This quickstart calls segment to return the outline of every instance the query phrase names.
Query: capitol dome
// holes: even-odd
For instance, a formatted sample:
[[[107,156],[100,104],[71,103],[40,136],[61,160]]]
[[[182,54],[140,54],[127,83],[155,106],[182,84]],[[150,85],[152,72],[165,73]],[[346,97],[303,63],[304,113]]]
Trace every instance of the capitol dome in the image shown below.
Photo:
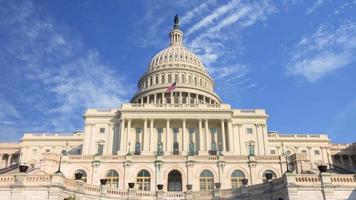
[[[199,57],[185,47],[183,43],[183,37],[184,33],[179,29],[179,20],[177,15],[174,20],[174,25],[172,30],[169,34],[170,42],[168,47],[162,50],[153,57],[148,67],[148,69],[138,82],[138,91],[132,99],[131,103],[173,104],[218,104],[222,102],[214,90],[214,81],[207,72],[202,62]],[[176,88],[172,91],[166,90],[174,84]]]

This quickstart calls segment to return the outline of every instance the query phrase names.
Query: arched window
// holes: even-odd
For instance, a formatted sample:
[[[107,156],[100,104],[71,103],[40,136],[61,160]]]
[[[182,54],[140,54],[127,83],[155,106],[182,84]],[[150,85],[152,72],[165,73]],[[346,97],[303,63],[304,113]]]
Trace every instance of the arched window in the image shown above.
[[[242,186],[242,179],[246,178],[245,177],[244,173],[243,172],[239,170],[235,170],[231,175],[231,184],[232,188],[237,188]]]
[[[137,178],[137,186],[138,188],[136,189],[143,191],[149,191],[150,189],[150,173],[146,170],[142,170],[138,173]]]
[[[78,170],[76,170],[73,176],[75,179],[74,175],[77,173],[81,173],[82,174],[82,178],[80,179],[84,182],[87,182],[87,174],[84,170],[80,169]]]
[[[157,74],[155,77],[155,84],[158,84],[159,83],[158,76]]]
[[[197,77],[194,77],[194,83],[197,87],[198,84]]]
[[[188,79],[188,83],[191,84],[192,83],[192,79],[190,75],[189,75]]]
[[[185,83],[186,82],[185,78],[185,74],[182,74],[182,83]]]
[[[109,187],[116,188],[118,188],[119,182],[119,173],[118,175],[117,171],[113,170],[109,170],[106,174],[107,184]]]
[[[212,172],[208,170],[205,170],[200,173],[200,190],[202,191],[206,191],[213,190],[214,188],[214,178]]]
[[[165,75],[162,75],[161,78],[161,83],[164,84],[165,82]]]
[[[276,174],[271,170],[268,170],[264,171],[264,172],[262,176],[263,182],[267,182],[266,175],[264,175],[269,173],[272,174],[272,179],[275,179],[276,178]]]
[[[175,74],[175,82],[177,82],[178,84],[179,80],[178,74]]]
[[[172,81],[172,79],[171,74],[168,74],[168,83],[171,83]]]

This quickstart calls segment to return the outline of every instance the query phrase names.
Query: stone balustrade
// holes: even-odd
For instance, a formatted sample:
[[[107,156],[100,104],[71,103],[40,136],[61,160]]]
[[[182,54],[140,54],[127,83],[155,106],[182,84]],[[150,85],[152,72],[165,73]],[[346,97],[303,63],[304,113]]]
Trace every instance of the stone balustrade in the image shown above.
[[[321,191],[326,188],[328,192],[325,199],[339,199],[343,199],[346,195],[349,200],[356,200],[356,194],[352,193],[356,186],[356,175],[344,175],[324,173],[320,175],[314,174],[299,174],[287,173],[280,178],[275,179],[270,182],[249,186],[245,186],[233,189],[215,189],[212,191],[194,191],[180,192],[148,191],[138,191],[134,189],[126,190],[111,188],[103,186],[92,185],[79,181],[68,179],[60,175],[32,175],[20,173],[15,175],[0,175],[0,199],[12,199],[10,194],[15,190],[21,189],[21,194],[25,196],[34,192],[40,195],[42,193],[48,195],[46,198],[62,200],[62,196],[79,196],[85,199],[95,199],[102,197],[107,200],[114,199],[135,199],[152,200],[156,199],[169,200],[181,200],[185,199],[194,200],[233,199],[260,199],[269,196],[268,199],[299,199],[294,196],[298,195],[303,196],[304,192],[308,192],[311,188],[318,195],[322,195]],[[293,195],[289,195],[287,191],[293,191]],[[51,193],[55,187],[57,191],[52,194]],[[334,195],[332,188],[337,188]],[[62,191],[58,194],[58,188]],[[308,196],[302,199],[308,200]],[[335,198],[335,195],[341,197]],[[339,191],[343,191],[342,195]],[[38,199],[42,199],[39,195]]]

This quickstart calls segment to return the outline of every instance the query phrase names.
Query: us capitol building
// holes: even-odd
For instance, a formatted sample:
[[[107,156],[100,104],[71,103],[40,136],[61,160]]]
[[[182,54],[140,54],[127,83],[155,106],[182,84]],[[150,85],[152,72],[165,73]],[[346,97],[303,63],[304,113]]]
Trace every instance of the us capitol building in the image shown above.
[[[129,103],[122,104],[118,109],[88,109],[84,115],[84,131],[78,131],[70,135],[31,133],[25,133],[19,143],[0,143],[0,199],[52,199],[175,199],[273,199],[277,200],[296,199],[356,199],[356,150],[353,144],[333,144],[326,134],[284,134],[268,131],[267,125],[268,115],[264,109],[235,109],[223,102],[214,90],[215,84],[213,79],[206,70],[202,61],[191,51],[184,46],[183,39],[184,33],[180,30],[178,17],[175,17],[173,28],[169,34],[169,46],[155,55],[150,62],[147,70],[138,81],[138,90]]]

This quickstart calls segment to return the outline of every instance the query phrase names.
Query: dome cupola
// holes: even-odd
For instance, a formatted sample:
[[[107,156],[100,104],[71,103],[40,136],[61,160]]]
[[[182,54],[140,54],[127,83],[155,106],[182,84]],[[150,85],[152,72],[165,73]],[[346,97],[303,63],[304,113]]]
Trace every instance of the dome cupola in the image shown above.
[[[218,104],[222,102],[214,90],[214,81],[207,72],[201,60],[193,53],[184,46],[183,39],[184,34],[179,27],[179,19],[177,14],[174,19],[174,24],[173,28],[169,34],[170,41],[169,46],[158,53],[154,56],[149,65],[148,69],[138,82],[138,91],[132,99],[131,103],[173,104]],[[166,89],[175,84],[175,87],[171,92]]]

